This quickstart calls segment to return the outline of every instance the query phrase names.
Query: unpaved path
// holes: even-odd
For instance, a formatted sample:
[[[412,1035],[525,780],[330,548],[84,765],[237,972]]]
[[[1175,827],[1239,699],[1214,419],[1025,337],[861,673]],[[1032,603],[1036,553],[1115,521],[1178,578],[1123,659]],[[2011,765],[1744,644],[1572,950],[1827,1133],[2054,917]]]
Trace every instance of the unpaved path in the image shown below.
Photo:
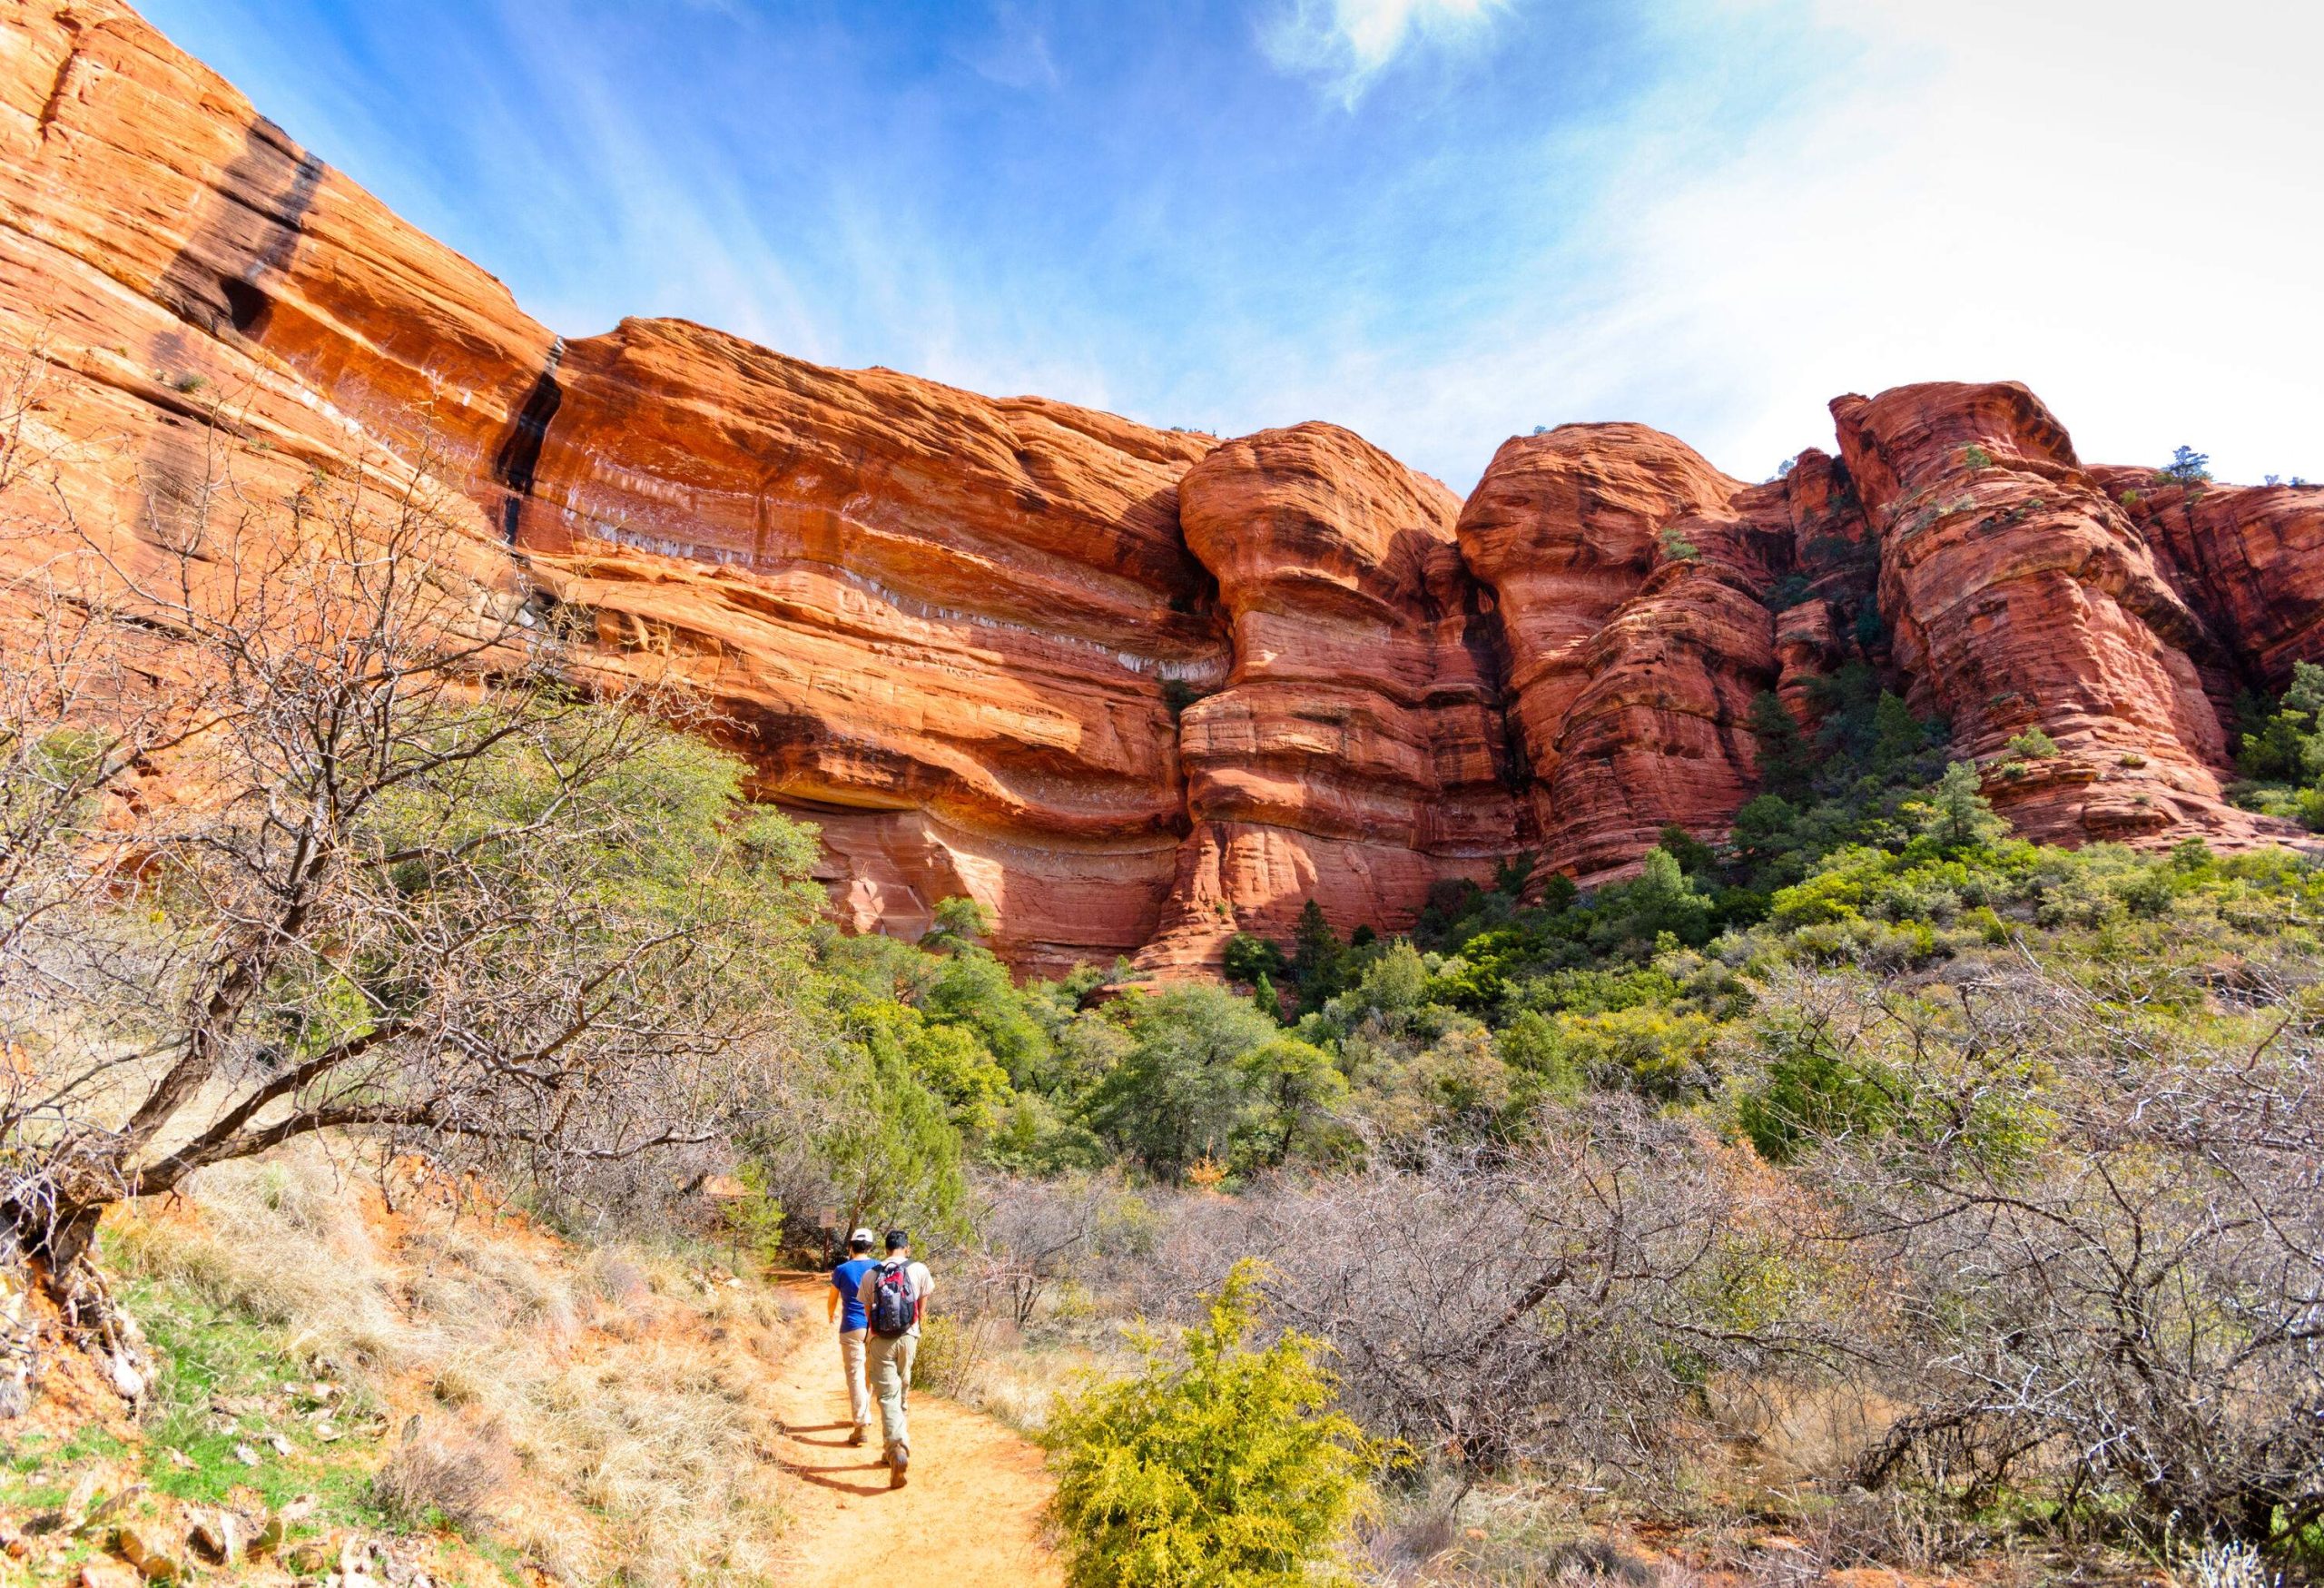
[[[811,1320],[801,1327],[776,1373],[776,1406],[785,1430],[776,1455],[792,1480],[789,1497],[795,1521],[786,1542],[794,1558],[788,1580],[803,1588],[859,1588],[864,1582],[926,1580],[943,1588],[996,1588],[1001,1584],[1061,1588],[1063,1573],[1040,1538],[1040,1513],[1052,1490],[1039,1449],[996,1420],[921,1391],[910,1399],[912,1458],[907,1488],[891,1492],[877,1445],[849,1447],[848,1409],[833,1330],[824,1320],[823,1279],[803,1277],[783,1287]]]

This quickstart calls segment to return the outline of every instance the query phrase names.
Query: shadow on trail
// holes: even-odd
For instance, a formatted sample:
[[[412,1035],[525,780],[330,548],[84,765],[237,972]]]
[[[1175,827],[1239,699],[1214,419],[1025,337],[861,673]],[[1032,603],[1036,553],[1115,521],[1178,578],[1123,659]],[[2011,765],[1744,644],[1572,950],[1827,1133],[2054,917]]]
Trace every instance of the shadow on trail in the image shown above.
[[[884,1461],[870,1463],[860,1466],[834,1468],[820,1467],[778,1458],[778,1465],[788,1474],[818,1486],[853,1495],[867,1496],[884,1495],[891,1491],[884,1480],[875,1484],[843,1481],[838,1475],[850,1472],[878,1471],[884,1474],[887,1469]]]

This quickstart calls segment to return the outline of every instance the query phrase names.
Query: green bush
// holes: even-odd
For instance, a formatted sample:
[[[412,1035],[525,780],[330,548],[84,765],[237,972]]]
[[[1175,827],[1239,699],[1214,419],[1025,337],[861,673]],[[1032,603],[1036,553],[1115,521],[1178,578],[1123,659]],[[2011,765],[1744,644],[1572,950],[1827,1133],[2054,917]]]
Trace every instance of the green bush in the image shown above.
[[[2056,744],[2038,725],[2029,727],[2008,740],[2004,747],[2010,756],[2023,760],[2038,760],[2054,758],[2059,753]]]
[[[1085,1120],[1109,1145],[1141,1160],[1150,1172],[1173,1180],[1199,1160],[1224,1160],[1266,1100],[1264,1078],[1245,1060],[1280,1039],[1277,1023],[1222,987],[1186,982],[1153,993],[1128,992],[1105,1012],[1129,1039],[1118,1059],[1091,1090],[1085,1102]]]
[[[1865,1139],[1882,1135],[1890,1128],[1899,1110],[1898,1083],[1880,1069],[1854,1063],[1830,1050],[1816,1031],[1778,1030],[1762,1036],[1777,1049],[1777,1056],[1738,1105],[1737,1123],[1762,1156],[1773,1162],[1787,1163],[1809,1141],[1842,1138]]]
[[[1258,1267],[1246,1258],[1208,1300],[1206,1323],[1181,1331],[1176,1349],[1152,1334],[1143,1337],[1144,1370],[1123,1383],[1090,1385],[1055,1411],[1044,1435],[1060,1472],[1052,1512],[1064,1537],[1069,1583],[1083,1588],[1281,1588],[1348,1581],[1336,1551],[1344,1528],[1370,1502],[1366,1476],[1383,1455],[1352,1421],[1334,1410],[1335,1382],[1318,1364],[1321,1343],[1287,1332],[1262,1350],[1251,1343],[1262,1319]]]
[[[1271,941],[1250,932],[1237,932],[1230,940],[1225,951],[1223,969],[1228,980],[1255,984],[1264,976],[1271,981],[1285,977],[1290,963],[1280,948]]]

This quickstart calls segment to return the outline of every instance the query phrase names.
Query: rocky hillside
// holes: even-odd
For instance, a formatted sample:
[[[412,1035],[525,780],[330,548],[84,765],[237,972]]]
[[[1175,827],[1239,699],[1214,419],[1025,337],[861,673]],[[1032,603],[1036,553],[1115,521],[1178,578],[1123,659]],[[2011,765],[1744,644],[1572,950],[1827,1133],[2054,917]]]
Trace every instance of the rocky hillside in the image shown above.
[[[989,399],[886,370],[826,370],[684,321],[638,321],[569,342],[528,318],[494,278],[407,225],[113,0],[0,0],[0,339],[37,349],[47,378],[29,427],[54,473],[45,507],[113,539],[123,567],[230,477],[242,492],[291,491],[317,468],[443,478],[468,501],[479,562],[595,622],[596,667],[677,670],[714,700],[765,797],[821,824],[833,902],[854,928],[918,932],[937,899],[968,893],[992,907],[1007,957],[1033,971],[1131,955],[1159,970],[1208,963],[1236,930],[1284,936],[1311,896],[1341,929],[1407,923],[1433,885],[1526,853],[1589,882],[1631,865],[1669,822],[1717,834],[1755,788],[1752,703],[1770,691],[1804,718],[1816,677],[1858,660],[1881,670],[1985,766],[1994,804],[2035,837],[2237,844],[2270,831],[2222,800],[2233,700],[2316,654],[2324,595],[2324,489],[2158,485],[2151,470],[2083,465],[2059,421],[2023,386],[1929,384],[1835,400],[1836,453],[1810,448],[1776,481],[1733,480],[1675,439],[1635,424],[1572,425],[1506,442],[1466,503],[1342,429],[1312,423],[1224,442],[1035,398]],[[2037,727],[2059,753],[2014,763],[2005,746]]]

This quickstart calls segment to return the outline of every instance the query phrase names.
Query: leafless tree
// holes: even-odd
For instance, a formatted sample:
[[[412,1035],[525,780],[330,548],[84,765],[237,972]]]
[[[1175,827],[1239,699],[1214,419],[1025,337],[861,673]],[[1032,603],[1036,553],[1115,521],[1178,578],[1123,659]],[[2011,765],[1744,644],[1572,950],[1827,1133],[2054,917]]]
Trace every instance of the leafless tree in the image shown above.
[[[1123,1194],[1113,1177],[1076,1174],[1048,1181],[1011,1179],[980,1187],[973,1249],[981,1263],[980,1284],[994,1292],[1017,1327],[1028,1325],[1051,1286],[1078,1267],[1097,1271],[1109,1205]]]
[[[37,643],[0,648],[0,1020],[11,1064],[0,1113],[0,1210],[12,1238],[93,1327],[104,1311],[84,1256],[108,1205],[170,1190],[196,1170],[322,1130],[355,1129],[558,1181],[589,1166],[714,1140],[746,1105],[794,1030],[791,993],[812,912],[796,830],[710,818],[708,847],[674,856],[666,835],[704,795],[696,744],[665,730],[674,695],[590,700],[572,686],[572,660],[521,590],[470,573],[478,544],[426,469],[370,467],[316,477],[287,501],[245,490],[215,447],[202,478],[162,497],[134,535],[63,534],[64,548],[15,591]]]
[[[1848,1211],[1847,1241],[1859,1264],[1894,1277],[1903,1327],[1882,1350],[1882,1389],[1911,1408],[1862,1459],[1856,1476],[1876,1484],[1914,1475],[1981,1502],[2006,1483],[2047,1493],[2063,1516],[2122,1514],[2152,1532],[2268,1541],[2324,1518],[2324,1095],[2311,992],[2267,983],[2248,990],[2240,1041],[2200,1038],[2148,1008],[2194,995],[2155,973],[2073,981],[2029,963],[2006,972],[1975,971],[1938,992],[1865,986],[1866,1031],[1910,1091],[1904,1126],[1879,1141],[1832,1141],[1807,1167],[1821,1192]]]
[[[1240,1229],[1211,1229],[1201,1244],[1224,1261],[1255,1251],[1269,1262],[1275,1320],[1330,1342],[1346,1405],[1369,1426],[1477,1473],[1532,1461],[1566,1463],[1603,1475],[1647,1475],[1678,1455],[1706,1382],[1722,1371],[1811,1372],[1841,1349],[1837,1331],[1817,1321],[1825,1274],[1807,1211],[1754,1158],[1649,1114],[1636,1100],[1612,1097],[1575,1110],[1550,1110],[1522,1144],[1439,1144],[1412,1168],[1261,1186],[1238,1204]]]

